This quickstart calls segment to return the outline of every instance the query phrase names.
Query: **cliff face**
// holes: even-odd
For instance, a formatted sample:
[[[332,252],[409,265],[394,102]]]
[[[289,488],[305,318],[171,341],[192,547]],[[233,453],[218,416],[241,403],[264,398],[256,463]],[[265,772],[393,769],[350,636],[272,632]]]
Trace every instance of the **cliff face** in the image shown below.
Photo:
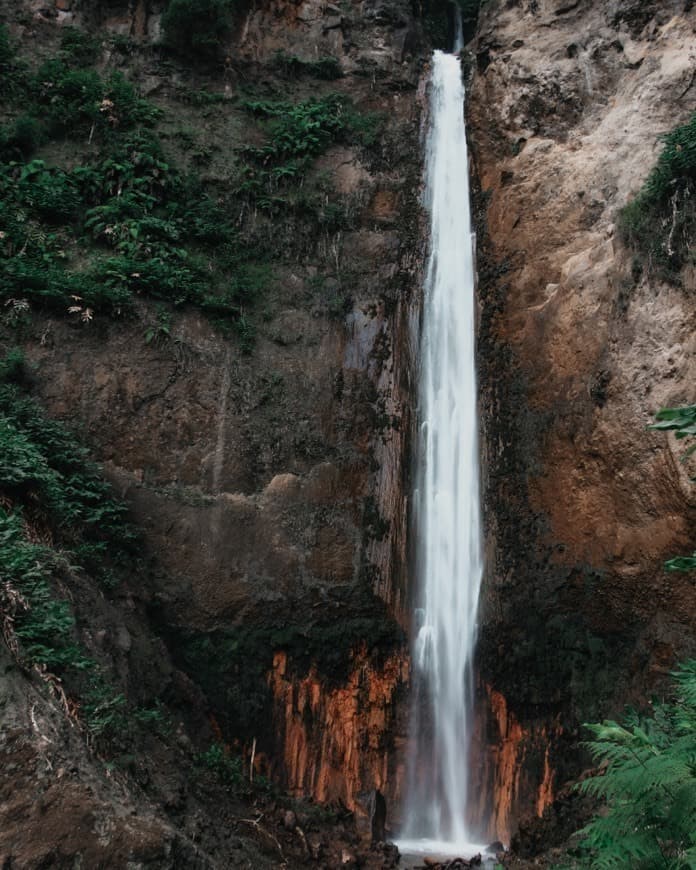
[[[164,693],[175,683],[188,687],[177,701],[188,724],[233,745],[247,759],[254,743],[258,767],[294,793],[357,808],[373,788],[392,789],[408,679],[406,530],[411,419],[411,342],[416,328],[424,235],[420,223],[420,80],[424,40],[407,2],[330,5],[316,2],[263,4],[236,21],[219,70],[160,56],[151,44],[160,36],[161,3],[57,3],[28,4],[24,14],[6,15],[14,39],[50,54],[66,25],[92,28],[105,43],[99,62],[105,73],[118,68],[165,114],[158,132],[172,156],[185,165],[197,147],[204,155],[203,181],[226,191],[239,181],[240,150],[263,136],[241,107],[249,97],[297,102],[332,92],[347,96],[359,117],[371,118],[379,131],[370,144],[330,146],[314,163],[300,184],[338,214],[338,227],[310,232],[297,214],[272,218],[241,204],[238,225],[272,250],[273,276],[266,290],[251,354],[194,309],[172,312],[164,330],[159,306],[138,300],[135,318],[98,318],[84,327],[38,310],[21,343],[32,372],[33,392],[48,412],[80,432],[143,531],[146,582],[116,595],[136,600],[140,615],[169,648],[164,654]],[[329,81],[282,67],[289,57],[298,67],[328,56],[336,66]],[[73,154],[48,146],[38,155],[52,165],[71,167],[92,144],[79,143]],[[198,111],[180,97],[193,91],[221,96],[214,108]],[[130,40],[126,60],[107,46],[112,37]],[[119,667],[137,671],[129,652]]]
[[[334,144],[316,159],[301,184],[322,200],[319,230],[295,212],[278,217],[237,202],[235,219],[249,242],[272,250],[273,276],[264,292],[251,354],[193,307],[176,308],[165,323],[158,305],[138,297],[132,317],[83,323],[38,309],[23,330],[2,321],[3,350],[21,343],[32,369],[33,392],[50,414],[78,429],[128,505],[143,534],[142,568],[120,592],[94,594],[86,580],[71,589],[84,642],[104,649],[121,682],[135,696],[162,696],[178,718],[177,749],[152,743],[149,763],[123,762],[142,790],[135,799],[126,776],[113,783],[53,702],[8,661],[0,683],[9,728],[0,741],[4,770],[23,770],[14,802],[3,792],[5,848],[19,866],[35,866],[54,850],[61,861],[150,861],[150,866],[266,865],[255,846],[213,830],[233,824],[211,797],[191,796],[185,773],[194,753],[187,734],[232,745],[293,792],[364,812],[366,792],[379,787],[392,803],[399,796],[408,686],[409,560],[407,536],[414,363],[425,234],[419,205],[424,63],[430,50],[409,3],[389,0],[339,5],[315,2],[259,4],[236,21],[218,69],[198,68],[158,53],[162,3],[55,0],[2,11],[16,39],[42,56],[55,49],[63,26],[77,23],[129,41],[127,54],[103,47],[100,68],[123,71],[164,113],[158,131],[174,160],[201,167],[206,182],[226,192],[240,177],[240,149],[265,135],[242,108],[245,99],[299,101],[333,92],[347,96],[362,116],[379,115],[379,133],[372,142]],[[477,814],[487,835],[507,840],[523,814],[542,814],[582,762],[578,724],[644,698],[678,659],[693,651],[694,590],[687,578],[662,573],[663,559],[692,547],[693,495],[675,445],[643,428],[657,408],[687,400],[693,376],[693,273],[678,288],[637,273],[615,230],[617,211],[639,189],[659,151],[658,136],[689,116],[696,104],[693,70],[695,19],[688,2],[488,1],[468,60],[472,73],[467,106],[475,178],[480,284],[480,355],[486,486],[487,569],[480,622]],[[42,838],[24,833],[19,822],[40,782]],[[38,152],[48,163],[70,168],[92,141]],[[296,70],[330,56],[339,66],[331,82]],[[195,107],[206,90],[220,99]],[[55,847],[56,831],[77,830]],[[324,220],[332,205],[341,220]]]
[[[535,807],[539,813],[583,761],[576,750],[580,722],[619,712],[624,704],[646,698],[677,660],[693,652],[696,599],[690,577],[663,572],[662,561],[693,547],[693,490],[679,461],[680,447],[645,428],[659,408],[690,401],[694,370],[693,274],[684,273],[681,288],[664,284],[651,272],[640,274],[616,232],[617,211],[635,195],[658,157],[661,135],[688,119],[696,105],[693,75],[696,18],[690,3],[542,2],[486,3],[471,61],[475,69],[467,110],[480,189],[478,204],[481,313],[480,349],[484,411],[488,569],[484,589],[480,658],[482,706],[490,711],[481,729],[495,775],[481,788],[503,839],[521,815]]]

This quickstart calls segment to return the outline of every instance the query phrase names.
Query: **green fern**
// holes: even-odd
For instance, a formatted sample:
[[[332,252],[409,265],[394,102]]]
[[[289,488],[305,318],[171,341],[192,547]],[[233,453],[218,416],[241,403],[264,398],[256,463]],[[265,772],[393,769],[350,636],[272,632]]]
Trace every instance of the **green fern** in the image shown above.
[[[583,856],[580,865],[595,868],[625,868],[629,870],[651,870],[661,868],[672,870],[691,870],[696,864],[696,659],[682,665],[675,673],[675,696],[671,702],[657,705],[651,716],[643,717],[631,710],[622,724],[612,721],[587,726],[595,738],[586,743],[596,762],[606,766],[604,773],[586,780],[578,787],[585,793],[606,800],[606,808],[581,831]]]

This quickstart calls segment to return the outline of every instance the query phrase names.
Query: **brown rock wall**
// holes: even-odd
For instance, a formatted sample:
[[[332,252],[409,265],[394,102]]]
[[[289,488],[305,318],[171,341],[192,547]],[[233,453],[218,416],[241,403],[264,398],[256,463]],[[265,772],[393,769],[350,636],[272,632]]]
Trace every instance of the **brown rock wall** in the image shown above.
[[[333,90],[348,94],[357,112],[379,112],[384,126],[376,145],[332,147],[308,172],[303,185],[324,184],[326,200],[350,209],[347,228],[331,232],[304,227],[294,216],[275,222],[259,212],[247,215],[250,238],[272,238],[274,275],[261,303],[256,347],[249,356],[194,310],[172,310],[167,335],[146,340],[147,329],[158,322],[157,308],[143,299],[131,320],[98,319],[85,326],[38,314],[21,340],[33,372],[34,392],[49,412],[79,431],[128,503],[143,534],[143,564],[149,567],[147,587],[139,590],[165,636],[305,627],[306,612],[326,625],[356,616],[336,601],[383,599],[391,619],[407,624],[408,567],[406,538],[410,432],[411,345],[418,304],[422,240],[419,227],[420,135],[419,60],[412,55],[421,37],[408,3],[334,5],[317,2],[254,4],[236,32],[224,70],[190,66],[170,56],[165,64],[148,43],[157,39],[162,4],[127,0],[89,4],[70,0],[53,13],[48,2],[31,18],[18,18],[13,29],[50,52],[58,43],[60,25],[75,23],[133,37],[137,43],[126,57],[104,57],[104,64],[117,66],[165,110],[161,133],[175,163],[181,126],[204,127],[210,177],[226,191],[235,184],[235,151],[261,135],[238,104],[255,88],[265,98],[300,100]],[[307,680],[322,694],[312,709],[318,723],[307,735],[302,763],[292,740],[270,760],[274,770],[311,794],[354,802],[355,794],[385,783],[394,748],[393,726],[405,681],[402,644],[376,655],[390,662],[385,672],[365,651],[345,687],[325,689],[320,659],[312,671],[285,676],[278,694],[301,692]],[[280,49],[307,60],[336,54],[345,75],[334,82],[283,79],[272,62]],[[237,97],[198,114],[180,99],[181,90],[208,90]],[[70,166],[80,155],[73,152],[41,155]],[[266,658],[281,650],[261,649]]]
[[[273,696],[284,765],[284,777],[290,792],[297,795],[310,795],[320,803],[340,803],[361,815],[365,814],[365,797],[374,787],[396,797],[401,776],[389,737],[402,725],[396,720],[408,679],[408,663],[400,653],[391,656],[380,666],[373,665],[366,650],[356,651],[346,683],[337,687],[328,686],[314,668],[301,680],[289,673],[285,653],[279,653],[274,657],[273,668],[268,677]]]
[[[468,106],[473,154],[481,190],[478,203],[482,306],[481,347],[485,415],[487,552],[480,659],[482,679],[505,698],[509,718],[523,731],[513,749],[524,785],[509,789],[511,760],[489,733],[496,787],[506,792],[499,836],[523,814],[544,809],[552,776],[559,786],[583,763],[577,749],[578,723],[619,711],[625,702],[644,699],[670,664],[694,651],[696,604],[693,583],[683,575],[664,574],[663,560],[693,548],[694,492],[678,460],[679,446],[645,429],[657,408],[693,400],[694,324],[691,278],[685,274],[682,289],[662,284],[649,272],[633,283],[631,253],[624,248],[616,230],[617,211],[636,193],[657,159],[660,135],[686,120],[696,107],[692,78],[696,20],[689,4],[674,1],[657,5],[541,0],[515,4],[487,3],[475,47],[476,65]],[[529,751],[544,733],[550,742],[549,752]]]

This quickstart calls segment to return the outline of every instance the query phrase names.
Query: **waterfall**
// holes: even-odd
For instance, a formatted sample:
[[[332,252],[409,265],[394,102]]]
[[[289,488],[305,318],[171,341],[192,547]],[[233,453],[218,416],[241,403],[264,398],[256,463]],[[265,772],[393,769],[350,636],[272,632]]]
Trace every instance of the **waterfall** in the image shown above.
[[[468,161],[463,111],[464,91],[458,57],[438,51],[433,56],[429,132],[426,155],[426,203],[430,216],[430,250],[425,279],[419,390],[419,434],[414,515],[420,602],[416,614],[413,655],[414,691],[403,836],[398,842],[402,851],[433,851],[448,854],[476,851],[467,822],[467,793],[473,696],[472,667],[482,563],[475,357],[474,260],[469,201]],[[461,30],[458,26],[456,47],[461,47]]]

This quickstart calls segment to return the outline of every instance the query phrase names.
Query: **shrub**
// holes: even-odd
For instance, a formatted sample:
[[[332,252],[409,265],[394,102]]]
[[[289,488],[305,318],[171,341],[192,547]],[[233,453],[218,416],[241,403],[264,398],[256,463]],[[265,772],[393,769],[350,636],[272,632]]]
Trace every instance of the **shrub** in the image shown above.
[[[101,47],[98,39],[82,30],[75,27],[64,27],[61,34],[61,48],[68,60],[78,66],[91,66],[96,62],[99,56]]]
[[[681,666],[674,675],[675,688],[673,701],[655,705],[650,716],[643,717],[631,710],[622,725],[612,721],[587,726],[595,737],[587,744],[596,762],[608,765],[604,774],[587,779],[579,786],[582,792],[606,799],[606,811],[598,815],[582,831],[583,866],[602,868],[670,868],[674,870],[688,870],[696,864],[696,695],[696,659]]]
[[[332,56],[321,57],[313,61],[304,60],[294,55],[289,55],[281,50],[276,52],[272,60],[272,65],[280,75],[293,79],[301,77],[305,75],[328,81],[343,78],[343,72],[337,58]]]
[[[75,217],[81,202],[81,198],[78,188],[69,174],[60,170],[47,169],[44,161],[36,160],[28,164],[22,169],[18,183],[18,195],[22,205],[31,208],[38,217],[50,223],[64,223]]]
[[[116,693],[113,686],[106,681],[101,673],[97,672],[92,675],[82,699],[82,714],[89,733],[94,738],[112,739],[116,735],[128,733],[130,721],[127,701],[123,693]]]
[[[56,567],[55,558],[49,549],[31,542],[27,538],[21,516],[18,512],[10,513],[0,506],[0,561],[3,567],[3,587],[0,591],[0,611],[11,618],[16,636],[21,642],[24,654],[30,662],[55,670],[68,668],[85,669],[92,664],[75,642],[73,636],[74,619],[68,601],[55,597],[49,580]]]
[[[0,102],[16,102],[18,98],[22,96],[26,88],[27,78],[25,67],[17,58],[14,44],[10,37],[9,31],[5,25],[0,24]]]
[[[139,125],[151,125],[161,114],[159,110],[140,97],[132,84],[128,82],[120,72],[113,73],[108,80],[103,80],[95,70],[83,68],[74,69],[64,58],[51,58],[40,67],[35,80],[35,90],[38,101],[45,106],[50,130],[53,134],[76,136],[97,131],[103,135],[115,130],[127,130]]]
[[[245,109],[264,121],[268,131],[267,143],[261,146],[244,148],[243,153],[248,162],[244,169],[245,179],[239,190],[251,197],[259,207],[275,214],[290,204],[281,193],[300,179],[313,158],[324,152],[333,143],[339,141],[358,142],[365,145],[374,145],[381,123],[379,115],[364,115],[356,111],[346,98],[338,94],[331,94],[320,99],[310,99],[296,104],[274,101],[250,101],[244,104]]]
[[[162,18],[162,25],[165,43],[173,49],[183,54],[204,59],[215,59],[219,57],[223,41],[229,36],[231,28],[232,8],[232,0],[171,0]]]
[[[687,123],[678,127],[663,137],[664,146],[657,163],[636,198],[621,210],[619,217],[619,228],[625,243],[633,247],[646,265],[655,269],[658,275],[665,280],[677,282],[679,273],[689,258],[696,234],[696,112]]]
[[[5,159],[9,160],[26,159],[30,157],[41,143],[43,138],[41,125],[36,118],[30,115],[25,114],[18,117],[15,121],[0,128],[0,154]]]
[[[51,531],[56,542],[69,546],[77,546],[84,543],[103,544],[99,551],[101,556],[106,551],[114,561],[126,560],[134,539],[134,531],[127,522],[125,505],[115,500],[110,487],[102,478],[97,468],[89,462],[87,452],[62,425],[44,416],[36,404],[11,383],[0,384],[0,491],[10,495],[14,504],[36,513],[40,509],[42,521]],[[8,380],[15,380],[22,356],[15,350],[6,356],[0,368]]]
[[[4,358],[0,359],[0,383],[6,383],[21,384],[26,378],[26,367],[24,355],[20,348],[15,348],[8,351]]]
[[[101,108],[102,115],[112,128],[129,129],[138,125],[151,126],[161,115],[161,111],[146,100],[141,98],[132,84],[126,80],[120,72],[115,72],[106,83],[104,93],[105,102]]]
[[[212,744],[206,751],[197,757],[198,764],[210,771],[226,786],[234,792],[238,791],[246,785],[243,773],[242,759],[238,756],[231,756],[227,748],[219,744]]]
[[[53,132],[60,133],[82,134],[100,121],[100,108],[104,93],[103,83],[96,71],[85,69],[72,69],[61,59],[53,58],[42,65],[37,74],[37,84],[38,98],[46,107],[49,124]]]

